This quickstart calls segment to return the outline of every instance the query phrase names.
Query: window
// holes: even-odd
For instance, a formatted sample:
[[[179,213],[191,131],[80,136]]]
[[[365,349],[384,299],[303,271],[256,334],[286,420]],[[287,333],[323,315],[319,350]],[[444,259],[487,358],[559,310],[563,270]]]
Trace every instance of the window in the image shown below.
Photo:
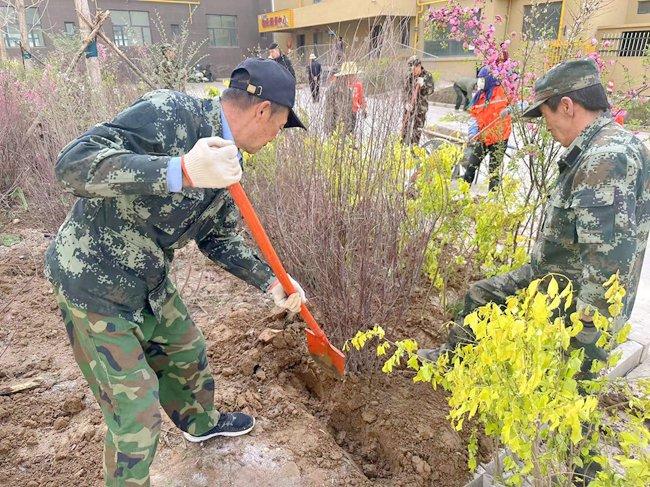
[[[425,39],[424,44],[424,57],[473,57],[475,54],[471,45],[469,49],[464,48],[462,42],[451,39],[451,29],[448,25],[446,32],[441,33],[437,33],[435,39]],[[480,9],[476,15],[476,19],[480,21],[482,14],[482,9]],[[470,38],[473,38],[477,35],[474,31],[469,33]]]
[[[207,15],[207,25],[210,45],[216,47],[238,47],[237,36],[237,20],[236,16],[220,15]]]
[[[639,0],[638,3],[637,14],[650,14],[650,0]]]
[[[66,35],[71,36],[71,37],[76,35],[77,31],[76,24],[73,22],[64,22],[64,31]]]
[[[624,31],[620,40],[619,57],[643,57],[650,44],[650,31]]]
[[[551,2],[547,3],[541,3],[534,5],[524,5],[524,16],[522,32],[526,39],[531,40],[558,39],[558,34],[562,2]]]
[[[136,11],[129,11],[113,10],[111,13],[111,19],[113,26],[114,38],[115,44],[121,47],[136,46],[152,43],[148,12]]]
[[[20,44],[20,31],[18,25],[18,19],[13,7],[9,6],[0,7],[0,17],[10,20],[4,28],[3,39],[6,47],[11,48],[17,48]],[[43,34],[40,22],[40,16],[37,7],[31,7],[26,9],[26,20],[28,32],[29,47],[45,47]]]
[[[181,33],[180,25],[178,24],[171,24],[171,32],[172,36],[179,37],[180,37]]]
[[[399,21],[399,25],[400,45],[409,47],[410,43],[410,17],[404,17]]]
[[[424,49],[425,57],[470,57],[474,56],[474,50],[464,49],[462,43],[458,41],[449,39],[443,40],[425,40],[424,45]]]

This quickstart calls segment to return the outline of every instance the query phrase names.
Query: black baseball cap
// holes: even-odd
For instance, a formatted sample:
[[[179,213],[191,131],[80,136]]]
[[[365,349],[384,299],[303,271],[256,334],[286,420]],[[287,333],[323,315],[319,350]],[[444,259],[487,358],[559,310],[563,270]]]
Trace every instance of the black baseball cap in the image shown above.
[[[268,48],[269,50],[279,48],[279,45],[275,42],[274,42],[270,44]]]
[[[306,129],[293,110],[295,102],[295,91],[296,83],[289,71],[277,62],[271,59],[247,58],[234,69],[229,80],[224,83],[230,88],[242,90],[261,99],[270,101],[289,108],[289,116],[284,128],[300,127]]]

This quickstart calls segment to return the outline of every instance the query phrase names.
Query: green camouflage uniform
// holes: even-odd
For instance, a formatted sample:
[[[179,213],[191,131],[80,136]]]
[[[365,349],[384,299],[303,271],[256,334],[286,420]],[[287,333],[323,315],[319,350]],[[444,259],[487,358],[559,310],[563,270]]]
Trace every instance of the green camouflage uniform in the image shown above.
[[[76,359],[102,409],[108,427],[104,457],[106,485],[147,485],[160,427],[159,402],[178,428],[197,436],[212,428],[220,416],[213,403],[214,382],[207,363],[204,338],[191,319],[168,275],[174,251],[193,239],[204,254],[227,271],[264,291],[274,279],[271,269],[244,242],[238,231],[239,214],[227,190],[185,189],[175,194],[167,190],[167,168],[170,157],[188,152],[199,138],[223,135],[219,100],[202,100],[177,92],[158,90],[144,96],[109,123],[98,124],[62,150],[56,165],[56,174],[67,190],[79,197],[46,254],[46,274],[54,286]]]
[[[608,112],[595,120],[567,149],[564,156],[559,162],[560,173],[546,209],[540,236],[532,252],[530,264],[509,273],[480,281],[472,285],[465,299],[465,305],[457,321],[462,324],[462,318],[478,307],[489,302],[504,303],[506,297],[527,286],[531,280],[542,277],[549,273],[559,273],[572,280],[576,294],[576,309],[582,309],[588,305],[607,315],[603,284],[610,276],[618,271],[623,285],[627,290],[619,326],[629,318],[634,303],[650,227],[650,158],[647,148],[638,138],[613,121]],[[585,328],[576,338],[575,345],[584,347],[588,358],[604,358],[604,352],[595,346],[598,334],[594,327],[585,323]],[[453,346],[467,338],[466,331],[455,325],[450,335],[449,343]],[[587,359],[585,368],[591,363]]]
[[[402,136],[402,142],[407,145],[419,144],[423,127],[426,121],[426,116],[428,109],[428,96],[434,93],[434,83],[432,75],[423,68],[420,75],[424,80],[424,84],[420,89],[415,105],[411,111],[405,110],[403,117]],[[417,78],[419,78],[410,73],[405,82],[403,95],[404,100],[407,105],[411,104]]]
[[[184,82],[180,67],[179,67],[177,62],[168,59],[164,59],[155,67],[154,72],[157,78],[156,82],[160,87],[171,90],[178,90],[184,88]]]

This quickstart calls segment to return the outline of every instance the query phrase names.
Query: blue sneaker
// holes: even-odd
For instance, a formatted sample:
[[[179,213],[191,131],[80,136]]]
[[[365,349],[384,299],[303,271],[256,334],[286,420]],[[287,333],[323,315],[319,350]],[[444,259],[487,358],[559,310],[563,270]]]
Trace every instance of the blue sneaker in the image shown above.
[[[221,413],[217,425],[202,435],[198,436],[194,436],[186,432],[182,432],[185,439],[195,443],[202,442],[211,438],[219,436],[230,437],[240,436],[248,433],[254,428],[255,422],[255,418],[244,413],[238,412],[232,413]]]

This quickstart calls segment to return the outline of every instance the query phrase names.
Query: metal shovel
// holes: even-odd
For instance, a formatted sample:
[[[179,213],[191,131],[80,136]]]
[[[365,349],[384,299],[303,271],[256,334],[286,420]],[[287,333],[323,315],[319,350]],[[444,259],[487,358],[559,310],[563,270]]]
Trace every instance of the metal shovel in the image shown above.
[[[232,197],[236,204],[254,239],[284,290],[288,296],[296,292],[285,270],[249,200],[240,183],[236,183],[228,188]],[[317,363],[341,376],[345,375],[345,357],[343,353],[331,344],[326,336],[304,303],[301,306],[300,315],[309,327],[305,330],[308,350]]]

